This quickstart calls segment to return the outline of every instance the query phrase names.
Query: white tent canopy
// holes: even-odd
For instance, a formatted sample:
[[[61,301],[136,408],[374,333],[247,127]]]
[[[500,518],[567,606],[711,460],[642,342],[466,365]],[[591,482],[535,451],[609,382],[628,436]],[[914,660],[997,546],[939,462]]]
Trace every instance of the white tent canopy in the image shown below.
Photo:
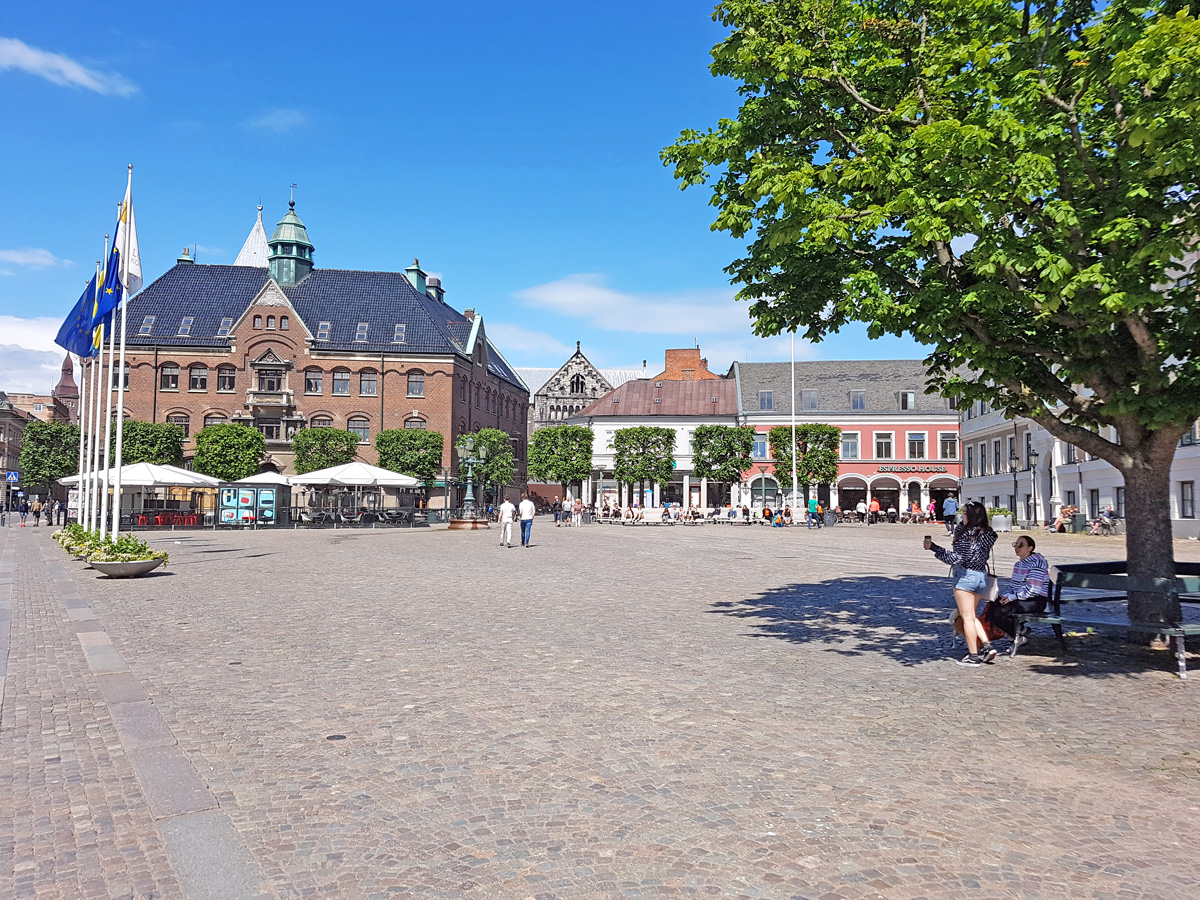
[[[120,483],[122,488],[165,487],[217,487],[220,483],[218,479],[170,465],[159,465],[143,462],[123,466],[120,470]],[[115,481],[116,469],[108,469],[97,473],[100,484],[108,486],[110,475]],[[78,484],[81,476],[73,475],[58,480],[60,484],[70,486]]]
[[[344,465],[331,467],[315,471],[302,475],[289,476],[289,481],[292,485],[381,487],[416,488],[421,486],[421,482],[413,477],[360,462],[353,462]]]
[[[262,472],[255,475],[232,482],[236,484],[254,486],[289,486],[292,482],[289,477],[277,472]]]

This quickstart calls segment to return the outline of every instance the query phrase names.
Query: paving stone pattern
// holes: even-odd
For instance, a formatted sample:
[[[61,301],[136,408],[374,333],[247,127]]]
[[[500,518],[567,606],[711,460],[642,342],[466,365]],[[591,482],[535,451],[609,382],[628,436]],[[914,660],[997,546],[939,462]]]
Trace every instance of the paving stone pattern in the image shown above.
[[[489,898],[712,897],[767,898],[1180,898],[1200,896],[1199,670],[1187,683],[1173,677],[1171,656],[1114,640],[1080,636],[1063,658],[1050,635],[1037,635],[1020,657],[974,671],[953,666],[946,571],[918,546],[924,528],[590,527],[561,530],[539,517],[531,550],[498,548],[496,531],[187,532],[158,538],[173,556],[165,573],[129,582],[103,579],[64,556],[46,535],[6,530],[0,559],[14,558],[12,640],[0,724],[0,849],[18,897],[173,897],[224,896]],[[177,811],[156,801],[140,753],[165,752],[199,779],[200,800]],[[1062,536],[1040,542],[1052,561],[1113,558],[1120,540]],[[103,674],[89,666],[85,645],[108,642],[127,671]],[[1182,542],[1179,559],[1200,559],[1200,547]]]

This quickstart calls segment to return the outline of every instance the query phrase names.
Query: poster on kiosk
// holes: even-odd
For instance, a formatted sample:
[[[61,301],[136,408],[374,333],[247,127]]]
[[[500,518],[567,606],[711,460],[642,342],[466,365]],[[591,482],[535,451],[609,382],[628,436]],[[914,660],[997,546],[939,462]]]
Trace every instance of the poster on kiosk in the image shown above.
[[[276,525],[276,505],[277,489],[273,487],[261,488],[225,486],[220,489],[220,506],[218,520],[221,525]]]

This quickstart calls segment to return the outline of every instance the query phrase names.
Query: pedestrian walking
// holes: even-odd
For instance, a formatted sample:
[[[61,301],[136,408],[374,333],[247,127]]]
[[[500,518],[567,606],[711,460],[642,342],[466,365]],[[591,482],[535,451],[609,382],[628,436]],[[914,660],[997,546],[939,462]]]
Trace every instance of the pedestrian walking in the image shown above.
[[[582,523],[583,505],[581,498],[577,498],[574,502],[572,508],[572,524],[576,527],[580,527]]]
[[[521,533],[521,545],[526,548],[530,547],[532,525],[536,512],[535,504],[529,498],[527,494],[522,494],[522,499],[519,505],[518,512],[520,521]]]
[[[880,508],[881,510],[879,499],[876,497],[872,497],[868,509],[868,525],[877,524],[879,520]]]
[[[569,495],[567,495],[562,502],[561,509],[561,518],[563,527],[570,527],[573,508],[573,504]]]
[[[866,524],[868,509],[865,500],[860,499],[856,505],[855,510],[859,525],[863,525]]]
[[[498,509],[498,519],[501,531],[500,546],[511,548],[511,540],[513,523],[516,516],[516,508],[511,501],[506,498]]]
[[[18,508],[21,521],[21,527],[26,527],[26,519],[29,512],[29,502],[23,498],[19,501]]]
[[[946,497],[943,503],[943,517],[947,534],[952,534],[955,530],[955,523],[959,508],[959,504],[956,498],[952,495]]]
[[[951,549],[947,550],[933,543],[928,535],[924,539],[924,549],[933,551],[938,560],[951,566],[951,573],[954,584],[954,600],[962,620],[964,636],[969,652],[957,665],[968,667],[977,667],[994,660],[997,654],[976,614],[979,602],[986,590],[988,560],[997,538],[989,523],[986,508],[980,502],[970,502],[964,508],[964,521],[954,529]]]
[[[819,507],[818,501],[815,496],[809,498],[808,503],[807,528],[810,529],[815,525],[819,529],[823,523],[821,522],[818,511]]]
[[[43,508],[42,500],[36,497],[31,507],[34,523],[34,527],[38,527],[40,524],[40,519]]]

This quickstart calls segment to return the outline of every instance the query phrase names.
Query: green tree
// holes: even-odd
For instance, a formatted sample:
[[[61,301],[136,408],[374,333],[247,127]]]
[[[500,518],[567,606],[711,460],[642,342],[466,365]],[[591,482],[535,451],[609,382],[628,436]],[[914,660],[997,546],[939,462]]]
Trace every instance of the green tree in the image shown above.
[[[125,420],[122,430],[122,464],[127,465],[143,462],[159,465],[181,466],[183,462],[183,445],[186,439],[182,426],[170,422],[154,423],[137,420]],[[109,464],[114,466],[116,453],[115,426],[110,439]]]
[[[763,336],[797,329],[816,342],[851,321],[866,322],[869,335],[908,334],[930,346],[928,390],[988,401],[1039,422],[1055,436],[1112,463],[1125,479],[1128,570],[1137,577],[1174,575],[1168,478],[1176,443],[1200,412],[1200,303],[1181,271],[1200,229],[1200,27],[1193,4],[1172,0],[1018,3],[1002,0],[936,0],[920,5],[884,0],[724,0],[714,14],[730,33],[712,52],[711,73],[737,80],[742,99],[738,115],[705,132],[687,131],[662,156],[685,187],[713,178],[711,203],[719,210],[713,228],[750,241],[746,254],[728,267]],[[1131,597],[1130,615],[1142,621],[1179,620],[1179,606]]]
[[[530,438],[528,450],[528,466],[529,476],[540,481],[559,483],[565,492],[570,484],[582,481],[590,476],[592,469],[592,454],[594,437],[592,429],[585,426],[562,425],[540,428]]]
[[[477,483],[486,486],[504,487],[512,482],[515,474],[514,457],[509,435],[502,430],[491,428],[484,428],[473,433],[461,435],[455,446],[462,448],[468,437],[472,438],[475,446],[474,454],[478,459],[481,448],[485,448],[486,454],[483,463],[474,467],[474,477]],[[466,453],[459,453],[460,467],[460,476],[466,480],[468,468],[464,461]]]
[[[257,473],[259,465],[266,452],[264,435],[256,429],[245,425],[230,423],[206,427],[195,436],[196,451],[194,461],[196,471],[226,481],[236,481]]]
[[[755,430],[751,427],[719,425],[704,425],[696,427],[692,437],[693,476],[724,485],[740,483],[743,474],[751,467]]]
[[[298,429],[292,438],[292,448],[295,455],[293,464],[297,474],[304,474],[325,468],[348,464],[358,456],[358,437],[354,432],[339,429],[318,427]]]
[[[18,462],[22,488],[41,487],[49,489],[55,485],[58,479],[75,474],[78,470],[80,432],[77,426],[64,423],[49,423],[35,420],[26,424],[22,437],[22,444]]]
[[[639,485],[639,491],[644,493],[646,484],[668,484],[674,475],[675,429],[664,427],[641,426],[615,430],[613,437],[614,463],[614,478],[622,483]]]
[[[792,474],[793,452],[795,456],[797,479],[801,486],[825,484],[830,484],[836,481],[839,471],[841,429],[835,426],[816,424],[796,425],[795,444],[792,443],[792,430],[790,426],[777,426],[770,429],[768,439],[773,459],[776,478],[783,490],[790,494],[792,490]]]
[[[440,471],[444,446],[444,436],[438,432],[418,429],[393,429],[379,432],[375,439],[380,467],[415,477],[428,484],[434,480]]]

